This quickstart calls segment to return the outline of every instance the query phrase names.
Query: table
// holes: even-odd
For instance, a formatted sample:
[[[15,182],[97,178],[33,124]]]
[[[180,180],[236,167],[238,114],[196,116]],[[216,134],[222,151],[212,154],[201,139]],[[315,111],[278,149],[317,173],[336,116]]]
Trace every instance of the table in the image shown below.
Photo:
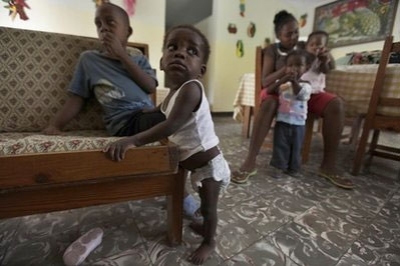
[[[373,85],[377,71],[378,65],[352,65],[350,66],[338,66],[337,69],[330,71],[326,79],[327,86],[327,91],[335,93],[345,101],[346,115],[353,116],[366,114]],[[246,73],[241,77],[235,99],[233,103],[234,109],[234,113],[233,118],[237,121],[242,122],[243,121],[247,111],[250,107],[254,107],[254,94],[255,88],[254,83],[255,77],[254,73]],[[385,85],[382,96],[387,97],[400,97],[400,64],[389,64],[386,73]],[[400,116],[400,108],[386,107],[378,110],[379,113],[392,116]]]
[[[345,101],[346,115],[352,116],[362,114],[366,114],[368,109],[371,94],[374,83],[378,65],[352,65],[350,66],[340,66],[333,70],[327,75],[326,82],[327,91],[333,92]],[[400,64],[389,64],[387,68],[386,73],[382,97],[391,97],[400,98]],[[383,108],[378,108],[378,113],[383,115],[392,116],[400,116],[400,107],[385,107]]]
[[[233,118],[239,122],[243,122],[244,117],[245,113],[245,109],[251,109],[248,107],[254,107],[255,103],[255,73],[244,73],[239,82],[239,87],[237,91],[235,99],[233,104],[234,108]]]

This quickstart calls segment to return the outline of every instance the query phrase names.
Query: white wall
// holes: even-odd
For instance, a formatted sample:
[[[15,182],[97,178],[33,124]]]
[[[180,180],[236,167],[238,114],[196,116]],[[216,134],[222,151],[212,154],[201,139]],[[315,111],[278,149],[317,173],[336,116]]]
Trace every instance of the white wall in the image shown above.
[[[233,108],[233,102],[239,82],[240,77],[245,73],[254,71],[255,46],[263,44],[263,40],[268,37],[274,42],[273,21],[274,15],[280,10],[285,9],[294,14],[297,19],[304,13],[308,14],[306,27],[300,29],[301,36],[306,36],[312,31],[315,6],[321,6],[334,0],[283,0],[279,1],[265,0],[246,0],[245,18],[239,15],[239,0],[215,0],[213,4],[213,15],[209,18],[196,25],[206,34],[210,41],[212,50],[207,73],[204,79],[206,87],[206,93],[209,98],[213,112],[231,112]],[[29,0],[28,4],[33,8],[27,11],[30,20],[22,21],[17,18],[12,22],[6,9],[0,6],[0,26],[4,26],[96,37],[96,33],[93,21],[95,8],[92,0]],[[158,69],[161,56],[162,43],[165,25],[165,0],[139,0],[137,4],[136,13],[130,22],[135,32],[129,41],[148,43],[150,48],[150,61],[153,67]],[[331,52],[336,59],[349,52],[382,49],[383,41],[357,45],[334,48]],[[400,7],[398,7],[393,32],[396,41],[400,41]],[[236,56],[236,42],[239,38],[243,41],[245,52],[241,59]],[[254,22],[256,26],[256,33],[254,38],[247,37],[246,29],[250,22]],[[228,34],[227,27],[229,23],[235,23],[238,28],[237,34]],[[163,72],[158,70],[157,74],[162,87],[164,78]],[[112,3],[122,5],[122,0],[116,0]]]
[[[8,10],[0,6],[0,26],[19,28],[76,35],[80,36],[97,37],[96,29],[94,23],[95,3],[91,0],[31,0],[27,1],[31,8],[26,10],[29,20],[23,21],[17,17],[13,22],[8,15]],[[145,43],[149,44],[150,62],[153,67],[158,69],[161,56],[162,39],[163,39],[165,24],[165,0],[147,0],[143,1],[137,1],[136,12],[130,20],[134,32],[128,41]],[[157,73],[160,84],[163,84],[163,72],[158,70]],[[116,0],[112,3],[122,6],[122,0]]]

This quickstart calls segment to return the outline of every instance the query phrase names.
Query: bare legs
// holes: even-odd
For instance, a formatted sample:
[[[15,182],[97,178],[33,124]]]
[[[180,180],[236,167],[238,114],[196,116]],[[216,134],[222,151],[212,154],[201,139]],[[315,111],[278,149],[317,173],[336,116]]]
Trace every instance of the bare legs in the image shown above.
[[[256,158],[267,135],[271,126],[273,119],[275,116],[278,105],[277,99],[270,97],[262,102],[258,112],[254,119],[250,142],[249,150],[245,160],[239,169],[242,171],[246,171],[250,172],[255,168],[256,162]]]
[[[217,210],[218,200],[220,188],[220,182],[216,181],[212,178],[207,178],[202,181],[202,187],[199,188],[199,193],[201,201],[201,213],[204,219],[203,224],[195,223],[195,222],[191,224],[191,228],[197,233],[203,236],[204,238],[200,246],[189,256],[188,260],[194,264],[199,265],[203,263],[215,249],[215,237],[217,225],[218,218],[217,217]]]
[[[323,126],[322,130],[324,145],[324,150],[323,159],[320,168],[324,173],[333,174],[336,172],[336,166],[337,154],[340,140],[344,124],[344,112],[343,103],[341,99],[337,97],[328,103],[322,115],[323,119]]]

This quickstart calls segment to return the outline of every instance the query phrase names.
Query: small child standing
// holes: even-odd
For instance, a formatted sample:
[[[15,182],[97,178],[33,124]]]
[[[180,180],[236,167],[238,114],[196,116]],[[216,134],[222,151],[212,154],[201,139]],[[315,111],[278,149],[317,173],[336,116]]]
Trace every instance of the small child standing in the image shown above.
[[[285,63],[285,75],[273,85],[268,88],[268,93],[275,93],[279,94],[279,104],[274,131],[273,144],[273,154],[270,163],[274,168],[273,177],[278,178],[283,172],[293,176],[297,175],[301,165],[301,149],[305,131],[305,123],[307,116],[307,101],[309,100],[312,89],[310,83],[299,78],[306,72],[308,64],[308,53],[302,50],[294,50],[287,55]]]
[[[193,187],[199,194],[201,201],[201,213],[203,217],[203,223],[194,222],[190,225],[195,231],[204,237],[200,246],[187,259],[194,264],[201,264],[208,258],[215,247],[215,236],[217,224],[217,206],[220,189],[226,187],[230,180],[230,169],[218,146],[219,140],[214,131],[214,126],[203,85],[199,80],[206,72],[206,65],[210,52],[210,46],[206,37],[195,27],[188,25],[180,25],[169,30],[164,38],[163,53],[160,64],[170,85],[170,92],[159,107],[166,116],[166,120],[145,131],[113,143],[104,149],[113,160],[119,161],[124,159],[125,153],[128,149],[144,145],[167,137],[172,142],[178,145],[180,153],[180,165],[191,172],[191,179]]]

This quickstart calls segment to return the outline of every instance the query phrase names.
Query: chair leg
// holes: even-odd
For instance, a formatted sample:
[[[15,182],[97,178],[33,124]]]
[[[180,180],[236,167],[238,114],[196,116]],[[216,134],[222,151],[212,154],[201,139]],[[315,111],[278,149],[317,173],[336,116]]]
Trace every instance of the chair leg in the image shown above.
[[[374,154],[375,149],[376,150],[379,137],[380,133],[380,130],[374,130],[373,133],[370,145],[369,144],[368,154],[368,158],[365,163],[366,166],[370,166],[371,165]]]
[[[306,130],[304,139],[303,143],[302,152],[302,163],[307,163],[309,159],[309,156],[312,138],[313,132],[314,122],[315,118],[313,116],[309,116],[306,121]]]
[[[353,163],[353,167],[352,172],[353,175],[357,175],[359,174],[362,162],[366,149],[366,147],[369,135],[369,128],[371,127],[368,127],[365,125],[360,139],[357,147]]]

